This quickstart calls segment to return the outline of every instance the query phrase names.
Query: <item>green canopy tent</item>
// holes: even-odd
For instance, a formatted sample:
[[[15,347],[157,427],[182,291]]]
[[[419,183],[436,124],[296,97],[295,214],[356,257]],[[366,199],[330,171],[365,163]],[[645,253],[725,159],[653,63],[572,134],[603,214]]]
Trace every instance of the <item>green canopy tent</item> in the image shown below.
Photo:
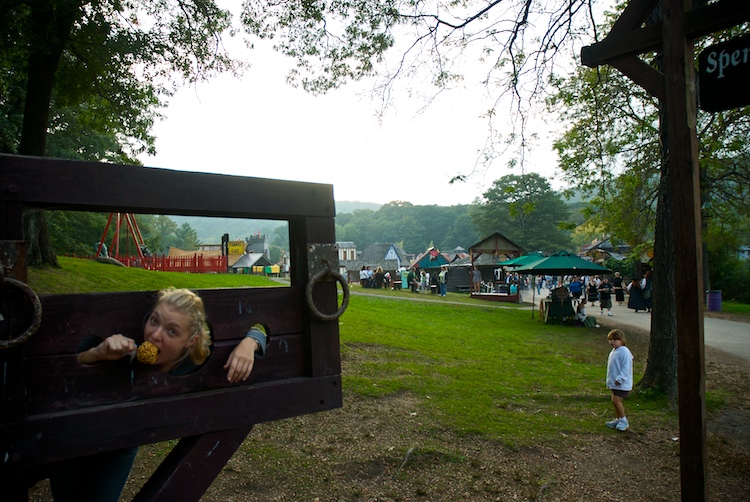
[[[515,272],[537,275],[561,275],[602,274],[611,273],[611,271],[605,267],[581,258],[567,251],[561,251],[550,256],[527,264],[514,269]],[[533,295],[532,302],[532,319],[533,317],[535,298]],[[532,292],[535,293],[535,288],[532,288]]]
[[[499,262],[498,265],[504,267],[518,267],[527,265],[540,260],[546,256],[539,252],[535,252],[529,254],[517,257],[504,262]]]

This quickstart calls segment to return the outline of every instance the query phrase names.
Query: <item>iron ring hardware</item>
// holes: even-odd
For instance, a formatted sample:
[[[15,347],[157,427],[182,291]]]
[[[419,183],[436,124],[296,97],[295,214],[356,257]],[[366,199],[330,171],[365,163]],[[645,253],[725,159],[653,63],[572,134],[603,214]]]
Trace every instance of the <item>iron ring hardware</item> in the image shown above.
[[[324,259],[325,268],[313,275],[308,282],[306,289],[306,299],[310,310],[315,318],[325,321],[330,321],[338,319],[345,311],[348,305],[349,299],[349,291],[347,282],[341,274],[332,270],[328,262]],[[332,314],[323,314],[315,305],[312,296],[313,286],[322,279],[329,277],[335,279],[342,287],[343,293],[343,297],[341,305],[337,311]]]
[[[42,305],[37,295],[30,286],[23,282],[9,277],[5,277],[2,283],[3,286],[8,285],[14,286],[23,292],[32,304],[33,308],[33,316],[31,324],[20,336],[7,340],[0,340],[0,349],[9,349],[20,345],[28,341],[32,335],[36,333],[41,323],[42,315]]]

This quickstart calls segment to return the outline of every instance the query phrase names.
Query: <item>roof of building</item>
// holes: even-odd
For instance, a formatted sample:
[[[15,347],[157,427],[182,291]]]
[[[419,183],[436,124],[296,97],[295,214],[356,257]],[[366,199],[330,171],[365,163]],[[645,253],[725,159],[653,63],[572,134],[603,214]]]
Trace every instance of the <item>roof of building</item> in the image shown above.
[[[249,268],[255,266],[269,266],[273,265],[265,256],[263,253],[246,253],[241,256],[235,263],[230,266],[233,268]]]
[[[359,259],[364,262],[368,262],[367,264],[371,264],[379,263],[385,260],[386,257],[391,249],[395,252],[401,261],[406,262],[406,254],[404,250],[394,243],[374,243],[369,245],[364,249],[360,258]]]
[[[359,270],[364,266],[369,266],[374,269],[379,266],[386,270],[395,270],[399,268],[408,266],[409,262],[409,255],[401,247],[394,243],[375,243],[367,246],[363,251],[359,252],[356,260],[341,260],[342,265],[346,266],[347,270]]]
[[[486,253],[499,257],[502,255],[508,255],[519,256],[523,251],[522,247],[514,243],[498,232],[496,232],[483,239],[470,247],[470,252],[474,259],[480,255]]]
[[[470,256],[466,256],[455,260],[451,263],[451,266],[457,266],[455,267],[466,266],[489,266],[498,267],[498,258],[491,254],[485,253],[475,258],[473,263]]]
[[[419,255],[412,263],[409,268],[420,268],[424,269],[437,268],[450,263],[450,259],[439,251],[436,247],[431,247]]]

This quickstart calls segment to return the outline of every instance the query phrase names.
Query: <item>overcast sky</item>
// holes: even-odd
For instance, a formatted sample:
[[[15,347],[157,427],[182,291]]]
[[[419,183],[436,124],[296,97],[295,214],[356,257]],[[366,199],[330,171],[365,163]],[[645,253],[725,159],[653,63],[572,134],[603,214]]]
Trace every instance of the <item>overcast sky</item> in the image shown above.
[[[489,171],[481,169],[465,183],[447,183],[456,174],[471,172],[488,137],[487,124],[481,115],[492,103],[477,80],[467,77],[462,87],[442,93],[420,114],[424,101],[408,94],[403,87],[381,121],[375,116],[380,104],[358,95],[358,91],[370,89],[372,82],[362,82],[316,97],[288,85],[285,80],[289,60],[269,49],[256,48],[245,55],[252,65],[240,79],[227,75],[219,76],[204,84],[178,91],[165,111],[166,119],[155,126],[157,156],[140,157],[146,166],[174,169],[333,184],[335,199],[342,200],[384,203],[397,199],[417,204],[455,205],[471,203],[499,177],[520,171],[507,168],[508,157],[495,161]],[[556,160],[546,126],[538,119],[532,128],[542,136],[527,159],[526,169],[549,177],[554,174]],[[242,49],[238,43],[232,43],[231,51]]]

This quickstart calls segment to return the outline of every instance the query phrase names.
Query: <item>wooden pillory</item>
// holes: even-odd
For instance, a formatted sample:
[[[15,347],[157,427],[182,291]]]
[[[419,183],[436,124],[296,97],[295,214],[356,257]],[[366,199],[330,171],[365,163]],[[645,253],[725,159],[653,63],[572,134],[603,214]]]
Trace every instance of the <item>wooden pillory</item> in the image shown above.
[[[33,472],[46,463],[115,449],[180,438],[177,445],[143,487],[136,500],[199,500],[255,424],[342,407],[338,321],[348,302],[346,282],[339,274],[335,244],[333,191],[330,185],[184,172],[139,167],[0,155],[0,270],[0,362],[3,374],[0,416],[0,472],[4,500],[26,500]],[[88,335],[106,336],[118,332],[142,342],[142,323],[156,299],[155,292],[36,296],[26,283],[25,249],[22,232],[22,212],[38,208],[105,212],[118,211],[145,214],[186,215],[286,220],[290,227],[291,287],[200,290],[214,338],[213,354],[205,366],[189,376],[172,377],[155,370],[117,372],[105,365],[84,367],[76,361],[76,345]],[[269,326],[271,335],[265,357],[257,361],[249,381],[229,385],[223,365],[231,351],[257,321]],[[342,285],[344,296],[339,307],[337,283]]]
[[[609,63],[659,100],[667,140],[663,146],[666,150],[672,203],[668,210],[672,220],[674,255],[663,259],[674,260],[678,373],[681,474],[681,500],[708,500],[706,444],[703,304],[703,268],[701,242],[698,148],[696,128],[696,85],[693,41],[697,38],[750,21],[750,3],[746,0],[722,0],[708,5],[702,0],[631,0],[604,40],[581,50],[581,58],[584,65],[591,67]],[[640,59],[639,55],[654,51],[661,52],[663,65],[661,72]],[[651,16],[659,6],[661,16]],[[741,89],[747,93],[747,82]]]

